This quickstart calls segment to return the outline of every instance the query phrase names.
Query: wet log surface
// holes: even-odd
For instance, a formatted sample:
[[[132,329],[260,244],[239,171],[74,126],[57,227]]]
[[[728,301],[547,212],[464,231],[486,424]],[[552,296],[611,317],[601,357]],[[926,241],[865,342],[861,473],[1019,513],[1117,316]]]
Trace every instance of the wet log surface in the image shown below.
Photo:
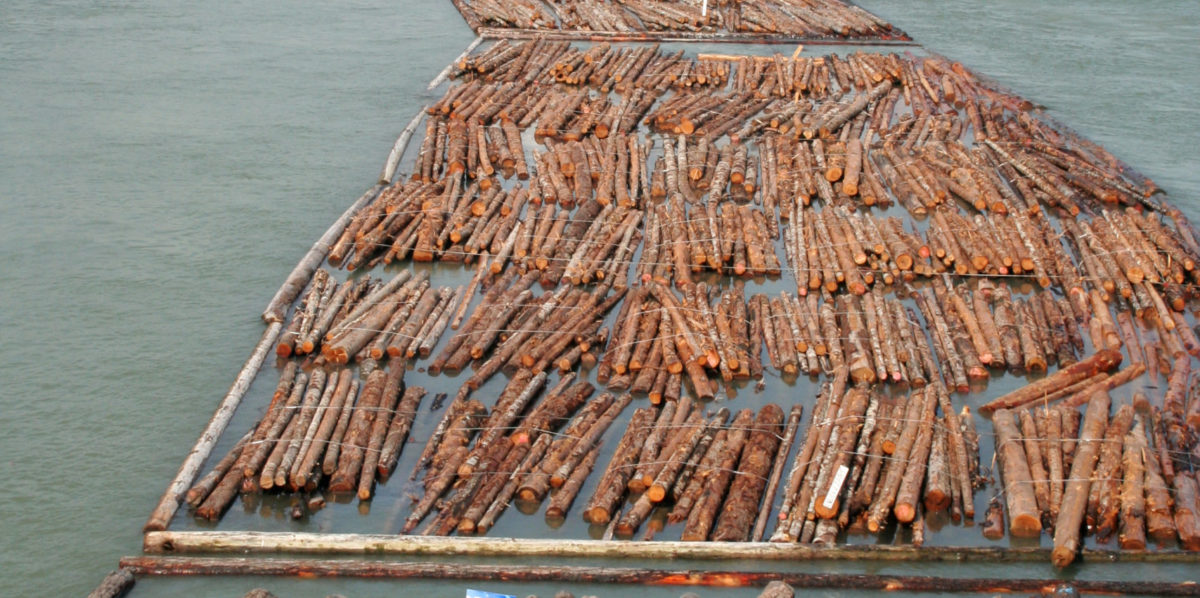
[[[727,56],[608,43],[574,44],[548,38],[486,44],[456,62],[443,95],[425,111],[424,138],[400,159],[401,174],[353,218],[287,318],[276,351],[274,396],[242,409],[188,498],[184,525],[245,526],[283,513],[305,526],[356,517],[381,532],[538,537],[546,525],[569,537],[602,536],[607,524],[623,539],[771,540],[814,545],[869,542],[978,544],[1012,536],[1063,537],[1059,560],[1118,533],[1121,546],[1194,549],[1200,541],[1194,462],[1200,402],[1191,381],[1197,249],[1154,185],[1009,92],[938,56],[875,53]],[[1097,439],[1081,415],[1098,389],[1112,396],[1112,415]],[[541,6],[508,26],[534,28],[601,17],[549,13]],[[650,2],[628,2],[626,24],[656,18]],[[977,497],[1000,524],[974,529]],[[782,413],[803,406],[806,417],[785,434]],[[771,16],[745,14],[740,26],[752,32]],[[513,13],[525,4],[473,2]],[[1080,490],[1076,472],[1103,475]],[[423,401],[424,388],[454,397]]]

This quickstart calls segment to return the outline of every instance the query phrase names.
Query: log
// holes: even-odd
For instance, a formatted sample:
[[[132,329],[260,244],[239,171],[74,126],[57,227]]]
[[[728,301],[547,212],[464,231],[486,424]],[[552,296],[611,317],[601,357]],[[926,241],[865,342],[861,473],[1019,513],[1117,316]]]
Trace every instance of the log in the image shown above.
[[[702,495],[690,511],[681,538],[684,542],[703,542],[709,538],[710,532],[713,528],[737,464],[741,456],[755,416],[752,410],[744,409],[737,414],[728,430],[723,450],[715,465],[703,485]]]
[[[1022,437],[1011,411],[1003,408],[993,413],[992,420],[996,435],[996,450],[1002,471],[1004,494],[1006,499],[1009,522],[1009,533],[1015,537],[1039,537],[1042,527],[1032,477],[1029,466],[1029,460],[1023,448]]]
[[[1044,465],[1048,459],[1043,458],[1042,443],[1043,434],[1039,433],[1038,427],[1032,413],[1026,409],[1019,413],[1019,424],[1023,446],[1028,462],[1033,490],[1041,516],[1041,520],[1048,525],[1050,521],[1051,505],[1051,481]]]
[[[390,476],[406,441],[422,399],[426,393],[425,389],[418,386],[406,388],[397,408],[382,446],[377,467],[377,471],[381,480],[387,480]]]
[[[221,460],[215,465],[211,471],[193,485],[186,493],[185,500],[189,505],[195,507],[199,506],[225,476],[234,466],[238,460],[244,448],[253,436],[253,430],[247,432]]]
[[[773,403],[762,407],[755,420],[754,427],[743,449],[737,470],[740,474],[733,482],[712,535],[713,541],[747,541],[752,530],[753,520],[760,506],[762,492],[779,444],[779,433],[783,423],[783,411]]]
[[[794,587],[861,591],[962,592],[982,593],[1011,592],[1045,592],[1062,584],[1056,580],[1021,579],[953,578],[883,575],[795,573],[695,570],[662,570],[607,567],[449,564],[385,561],[306,560],[271,558],[138,556],[121,558],[120,566],[136,575],[268,575],[312,578],[337,577],[399,579],[449,579],[486,581],[501,579],[511,582],[570,582],[579,584],[616,583],[658,586],[686,586],[731,587],[764,586],[771,581],[783,581]],[[1115,594],[1152,594],[1176,596],[1194,596],[1194,584],[1189,582],[1119,581],[1074,580],[1070,585],[1079,591]]]
[[[342,441],[347,430],[354,410],[353,408],[359,394],[360,382],[356,379],[352,379],[349,386],[346,390],[344,401],[333,425],[333,429],[328,438],[324,454],[321,458],[321,474],[326,475],[332,474],[336,469],[342,447]]]
[[[119,598],[127,594],[136,582],[134,575],[129,569],[123,568],[111,572],[104,578],[98,586],[89,593],[88,598]]]
[[[1131,405],[1125,404],[1118,409],[1111,419],[1105,433],[1088,498],[1087,513],[1085,518],[1088,528],[1093,530],[1098,540],[1106,541],[1116,529],[1119,509],[1119,495],[1122,479],[1123,442],[1131,427],[1134,411]]]
[[[481,518],[476,523],[476,532],[483,533],[491,528],[495,521],[509,505],[521,482],[539,463],[549,448],[553,439],[552,434],[541,434],[534,442],[528,445],[528,452],[518,468],[514,470]],[[514,449],[514,453],[520,449]]]
[[[927,390],[924,397],[924,408],[919,414],[920,420],[917,438],[911,449],[901,483],[897,491],[893,512],[899,522],[904,523],[913,522],[918,514],[920,506],[920,490],[924,480],[936,422],[935,413],[938,405],[932,390]]]
[[[239,373],[196,443],[189,452],[176,474],[143,527],[143,531],[164,531],[178,509],[180,501],[197,476],[201,466],[211,453],[213,447],[225,429],[269,352],[274,346],[283,328],[283,316],[269,323],[259,342]]]
[[[789,412],[784,434],[772,466],[763,502],[766,508],[760,509],[749,541],[762,541],[766,528],[767,521],[769,521],[782,473],[796,436],[803,411],[803,405],[793,405]]]
[[[847,474],[864,422],[864,415],[868,408],[871,394],[865,385],[856,385],[842,398],[841,407],[835,420],[830,424],[836,427],[831,436],[831,441],[836,438],[836,445],[830,444],[826,450],[826,455],[833,455],[828,460],[828,475],[815,494],[817,500],[814,511],[815,515],[823,519],[835,518],[840,509],[843,486],[847,481]]]
[[[1122,465],[1123,475],[1120,493],[1120,512],[1119,547],[1125,550],[1144,550],[1146,546],[1145,480],[1146,476],[1143,458],[1144,448],[1138,441],[1137,435],[1131,432],[1124,437],[1122,452]]]
[[[1054,543],[1051,561],[1057,567],[1062,569],[1075,560],[1081,541],[1080,535],[1085,513],[1092,473],[1097,460],[1107,421],[1111,401],[1106,390],[1094,394],[1088,404],[1071,469],[1070,477],[1066,484],[1061,510],[1055,524]]]
[[[1103,349],[1084,359],[1043,378],[995,399],[980,407],[980,411],[986,414],[1002,408],[1012,409],[1023,406],[1040,399],[1052,392],[1103,372],[1111,371],[1120,364],[1122,357],[1120,352]]]
[[[371,372],[363,386],[362,396],[351,414],[349,426],[340,443],[341,447],[336,470],[331,474],[329,489],[335,492],[348,492],[355,489],[371,433],[372,426],[377,416],[376,410],[384,399],[384,390],[388,383],[388,373],[380,368]]]
[[[589,523],[599,525],[608,524],[625,491],[627,485],[634,472],[634,468],[642,446],[653,422],[654,410],[642,408],[635,411],[605,471],[597,485],[597,489],[585,507],[583,518]]]
[[[662,502],[668,495],[676,482],[688,459],[699,445],[710,443],[717,427],[723,426],[728,416],[728,411],[723,409],[706,424],[701,422],[694,426],[687,426],[674,434],[683,434],[678,441],[673,443],[673,450],[669,453],[660,453],[659,459],[662,463],[652,482],[646,489],[645,496],[653,503]]]

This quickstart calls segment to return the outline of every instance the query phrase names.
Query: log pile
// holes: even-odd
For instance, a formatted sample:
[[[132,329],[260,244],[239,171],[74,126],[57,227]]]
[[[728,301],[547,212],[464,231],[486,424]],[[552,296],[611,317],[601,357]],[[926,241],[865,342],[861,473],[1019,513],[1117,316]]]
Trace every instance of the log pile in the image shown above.
[[[700,2],[655,2],[647,0],[570,0],[503,2],[492,0],[471,0],[458,5],[464,14],[484,26],[504,29],[549,30],[627,34],[643,32],[751,34],[772,34],[790,37],[826,39],[909,39],[906,35],[882,19],[856,6],[836,0],[803,1],[799,0],[773,0],[769,2],[712,3],[705,11]]]

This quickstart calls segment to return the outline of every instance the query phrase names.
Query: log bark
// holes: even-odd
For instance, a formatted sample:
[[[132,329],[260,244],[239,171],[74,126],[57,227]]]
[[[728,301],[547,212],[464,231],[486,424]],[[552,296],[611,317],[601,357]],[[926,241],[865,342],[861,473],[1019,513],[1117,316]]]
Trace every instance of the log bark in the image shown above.
[[[607,524],[625,492],[628,481],[632,477],[641,448],[652,426],[654,413],[652,409],[641,408],[636,410],[609,463],[584,511],[583,518],[589,523],[599,525]]]
[[[1041,399],[1047,394],[1103,372],[1110,371],[1120,364],[1122,356],[1119,352],[1103,349],[1086,358],[1050,375],[995,399],[980,407],[981,412],[986,413],[1003,408],[1013,409]]]
[[[1041,519],[1029,465],[1029,460],[1023,448],[1022,437],[1016,423],[1012,412],[1006,409],[1001,409],[992,414],[992,420],[996,435],[996,450],[1002,470],[1004,494],[1006,499],[1009,522],[1009,532],[1015,537],[1038,537],[1041,532]]]
[[[783,411],[775,404],[768,404],[761,409],[755,420],[754,428],[747,442],[737,468],[739,475],[733,482],[712,536],[713,541],[746,541],[752,529],[754,516],[759,508],[763,489],[779,444],[780,429],[783,424]]]
[[[134,575],[129,569],[121,568],[106,575],[99,585],[89,593],[88,598],[119,598],[127,594],[136,582]]]
[[[1054,544],[1052,563],[1061,570],[1075,560],[1081,541],[1081,529],[1084,519],[1091,478],[1105,430],[1111,401],[1107,392],[1102,391],[1094,394],[1088,405],[1071,470],[1070,477],[1066,484],[1061,510],[1055,525]]]

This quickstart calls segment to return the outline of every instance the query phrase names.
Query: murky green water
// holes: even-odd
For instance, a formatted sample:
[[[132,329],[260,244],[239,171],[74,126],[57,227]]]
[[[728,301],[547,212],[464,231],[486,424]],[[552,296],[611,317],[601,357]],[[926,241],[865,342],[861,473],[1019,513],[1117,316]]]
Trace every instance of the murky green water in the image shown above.
[[[263,329],[257,315],[295,262],[335,216],[373,181],[396,134],[426,97],[425,83],[473,38],[448,1],[330,2],[299,6],[240,1],[139,3],[11,0],[0,5],[0,379],[0,523],[0,571],[6,596],[82,595],[125,555],[140,551],[140,527]],[[1156,180],[1194,219],[1200,216],[1200,101],[1200,6],[1192,2],[938,2],[893,2],[863,2],[932,48],[1012,86]],[[257,582],[285,595],[461,595],[464,584],[160,579],[142,582],[135,596],[235,596]],[[1187,578],[1181,567],[1130,567],[1131,576]],[[676,596],[681,592],[592,587],[602,595]],[[859,566],[846,571],[937,573],[927,566]],[[550,595],[551,585],[506,588]],[[834,570],[838,564],[816,563],[809,570]],[[970,574],[1000,575],[981,566]],[[1023,574],[1047,575],[1044,567]]]

